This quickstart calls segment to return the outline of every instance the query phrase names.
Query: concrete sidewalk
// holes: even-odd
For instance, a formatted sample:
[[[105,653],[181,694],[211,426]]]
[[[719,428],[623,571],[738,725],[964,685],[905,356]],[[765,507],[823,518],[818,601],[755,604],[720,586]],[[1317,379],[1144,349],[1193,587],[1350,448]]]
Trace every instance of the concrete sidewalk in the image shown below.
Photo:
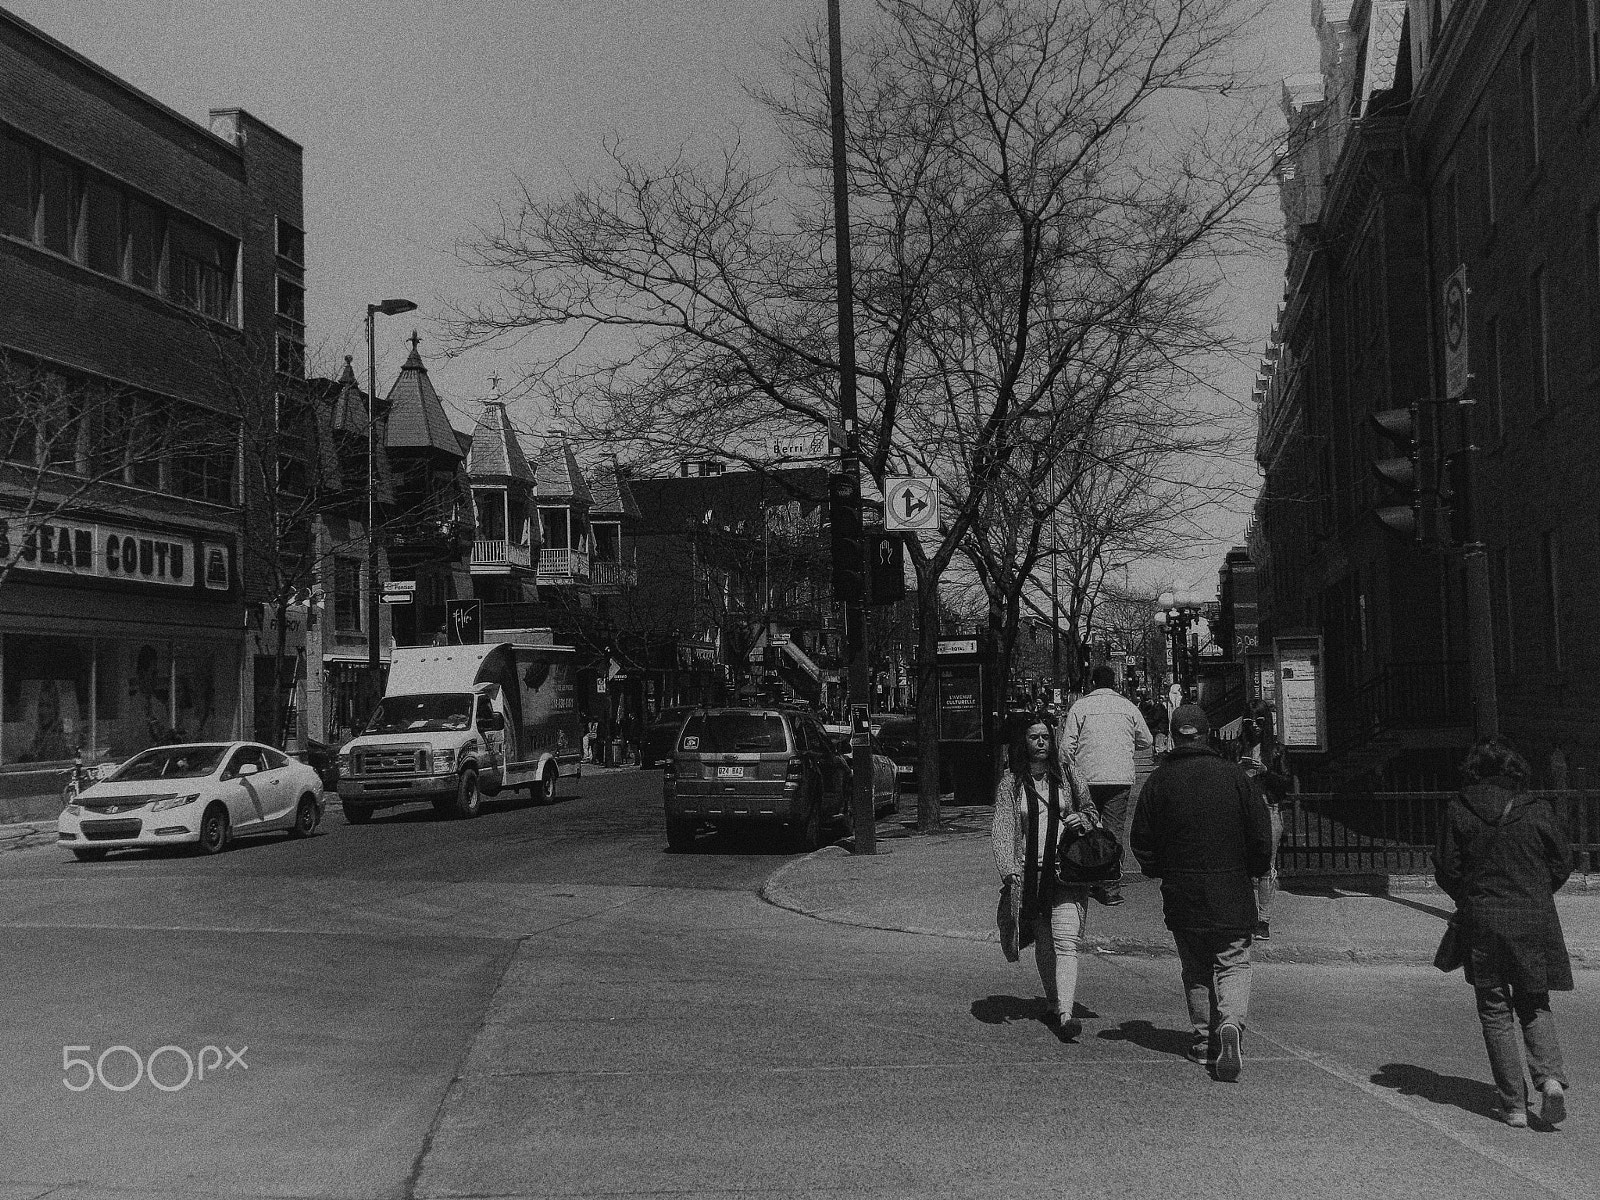
[[[824,921],[958,939],[999,942],[994,922],[999,888],[988,832],[990,808],[948,808],[939,833],[915,834],[914,817],[898,816],[879,824],[879,854],[856,857],[840,846],[829,846],[776,872],[763,889],[764,898],[775,905]],[[1453,906],[1447,895],[1408,879],[1408,892],[1383,894],[1345,890],[1333,884],[1286,877],[1272,907],[1270,940],[1256,942],[1254,959],[1268,963],[1430,963]],[[1112,910],[1091,901],[1084,947],[1100,953],[1173,955],[1172,939],[1164,924],[1158,882],[1136,873],[1124,879],[1125,904]],[[1556,902],[1574,968],[1600,968],[1600,890],[1589,890],[1580,878],[1579,889],[1562,891]]]

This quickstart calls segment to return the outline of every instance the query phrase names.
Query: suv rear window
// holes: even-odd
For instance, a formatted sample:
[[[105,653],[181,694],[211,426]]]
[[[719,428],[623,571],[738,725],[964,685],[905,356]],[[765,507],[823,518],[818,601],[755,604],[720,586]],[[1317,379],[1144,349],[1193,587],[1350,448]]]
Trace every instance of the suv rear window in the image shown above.
[[[686,752],[715,753],[746,752],[786,752],[789,748],[784,722],[781,716],[739,712],[697,713],[688,720],[680,736],[679,749]]]

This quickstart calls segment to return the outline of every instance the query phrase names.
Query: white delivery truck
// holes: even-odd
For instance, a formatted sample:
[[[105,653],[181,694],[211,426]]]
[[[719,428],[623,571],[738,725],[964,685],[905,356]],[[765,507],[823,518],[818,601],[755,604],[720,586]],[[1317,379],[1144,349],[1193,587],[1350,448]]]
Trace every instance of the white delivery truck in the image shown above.
[[[478,815],[483,797],[524,786],[543,802],[553,798],[559,774],[581,774],[581,718],[576,705],[574,648],[494,642],[485,644],[395,649],[384,695],[363,732],[342,747],[338,790],[348,823],[363,824],[380,808],[429,800],[439,812],[466,818]]]

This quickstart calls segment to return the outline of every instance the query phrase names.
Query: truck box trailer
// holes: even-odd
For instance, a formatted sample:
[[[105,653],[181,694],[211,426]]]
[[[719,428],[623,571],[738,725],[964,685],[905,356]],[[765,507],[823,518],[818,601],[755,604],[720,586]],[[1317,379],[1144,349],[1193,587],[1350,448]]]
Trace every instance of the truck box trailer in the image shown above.
[[[500,643],[395,649],[384,694],[363,732],[341,748],[340,797],[349,823],[364,824],[378,808],[427,801],[440,812],[468,818],[478,815],[483,798],[525,786],[542,801],[553,799],[560,774],[581,775],[581,718],[576,704],[574,647]]]

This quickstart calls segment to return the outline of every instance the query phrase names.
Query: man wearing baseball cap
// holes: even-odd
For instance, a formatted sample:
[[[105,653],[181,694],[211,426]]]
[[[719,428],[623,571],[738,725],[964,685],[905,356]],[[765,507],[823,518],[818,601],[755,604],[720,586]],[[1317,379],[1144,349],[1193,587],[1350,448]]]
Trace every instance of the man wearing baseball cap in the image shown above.
[[[1165,922],[1176,943],[1194,1036],[1190,1059],[1211,1065],[1218,1080],[1236,1081],[1241,1071],[1241,1041],[1249,1006],[1252,940],[1257,921],[1254,881],[1269,870],[1272,852],[1271,824],[1264,802],[1243,771],[1209,747],[1210,722],[1202,706],[1187,703],[1174,710],[1171,720],[1173,747],[1165,763],[1149,776],[1136,809],[1129,845],[1144,874],[1161,880]]]

